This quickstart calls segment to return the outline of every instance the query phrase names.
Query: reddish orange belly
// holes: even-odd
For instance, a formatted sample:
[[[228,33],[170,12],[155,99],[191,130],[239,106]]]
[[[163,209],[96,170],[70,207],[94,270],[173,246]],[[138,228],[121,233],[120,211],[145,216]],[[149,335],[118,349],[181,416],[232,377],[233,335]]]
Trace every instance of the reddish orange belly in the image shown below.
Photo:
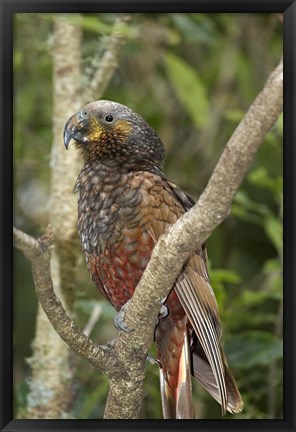
[[[124,235],[121,242],[106,248],[104,252],[99,255],[88,255],[88,266],[93,279],[96,284],[116,309],[118,310],[131,298],[136,287],[149,261],[154,244],[152,239],[145,231],[142,236],[138,228],[136,233],[133,229],[132,235]]]

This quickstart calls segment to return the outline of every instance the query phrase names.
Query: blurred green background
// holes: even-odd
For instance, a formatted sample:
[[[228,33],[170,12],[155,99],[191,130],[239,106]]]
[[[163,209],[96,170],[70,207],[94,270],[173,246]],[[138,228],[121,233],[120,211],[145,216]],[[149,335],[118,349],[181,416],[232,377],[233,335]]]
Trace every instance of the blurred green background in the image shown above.
[[[166,175],[196,199],[204,188],[224,146],[251,103],[263,86],[269,74],[279,61],[282,50],[282,21],[278,14],[167,14],[135,14],[133,22],[129,27],[127,42],[123,48],[119,66],[104,97],[127,105],[142,115],[156,130],[164,143],[167,150]],[[245,403],[243,413],[225,418],[265,419],[282,417],[282,141],[282,118],[280,118],[265,139],[234,201],[230,216],[212,235],[207,243],[212,284],[218,300],[223,328],[223,341],[229,362]],[[47,224],[50,192],[50,159],[52,139],[52,52],[53,14],[16,14],[14,25],[14,222],[17,227],[35,236],[40,235]],[[29,263],[20,252],[15,251],[14,270],[14,363],[15,415],[19,415],[26,406],[30,368],[26,360],[31,354],[37,304]],[[94,304],[102,302],[102,314],[91,335],[96,342],[105,343],[116,335],[112,320],[115,312],[96,290],[90,279],[81,252],[81,273],[77,281],[76,320],[81,329],[85,326]],[[96,373],[86,361],[79,360],[78,373],[73,383],[77,393],[71,415],[75,418],[102,418],[108,388],[105,376]],[[88,80],[99,61],[97,56],[104,51],[116,14],[92,14],[82,16],[80,20],[84,32],[83,53],[84,80]],[[147,365],[143,418],[162,418],[157,366]],[[220,418],[220,406],[198,385],[194,383],[195,399],[199,418]]]

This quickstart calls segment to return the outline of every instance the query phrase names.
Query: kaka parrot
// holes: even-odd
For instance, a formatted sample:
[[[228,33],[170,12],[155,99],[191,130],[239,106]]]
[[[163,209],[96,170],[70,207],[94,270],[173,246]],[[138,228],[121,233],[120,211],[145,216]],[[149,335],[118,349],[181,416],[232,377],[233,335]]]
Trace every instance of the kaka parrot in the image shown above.
[[[163,171],[165,156],[163,143],[149,124],[139,115],[124,105],[112,101],[100,100],[88,104],[68,119],[64,131],[64,143],[67,149],[72,138],[85,160],[73,190],[78,193],[78,231],[88,267],[92,280],[118,312],[131,297],[149,261],[153,248],[164,231],[194,205],[194,200],[167,178]],[[165,302],[169,314],[159,318],[154,337],[160,366],[160,385],[164,418],[194,418],[191,385],[191,374],[220,403],[223,416],[228,411],[234,414],[242,410],[243,403],[235,381],[228,367],[221,343],[221,327],[216,299],[209,280],[206,249],[204,245],[192,254],[184,266]]]

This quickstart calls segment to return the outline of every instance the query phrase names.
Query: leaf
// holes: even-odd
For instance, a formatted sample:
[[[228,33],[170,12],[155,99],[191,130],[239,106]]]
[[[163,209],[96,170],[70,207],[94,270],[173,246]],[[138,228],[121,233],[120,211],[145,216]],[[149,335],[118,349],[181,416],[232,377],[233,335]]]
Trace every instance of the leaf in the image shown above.
[[[247,222],[256,224],[260,226],[264,225],[266,219],[273,217],[267,205],[257,202],[251,200],[246,192],[241,190],[242,191],[238,191],[235,197],[234,202],[231,208],[231,211],[233,215]]]
[[[209,105],[204,83],[203,83],[195,69],[187,64],[183,59],[171,53],[167,53],[165,57],[165,63],[168,75],[179,99],[191,117],[195,125],[199,128],[205,127],[209,119]]]
[[[205,44],[211,46],[218,40],[213,37],[214,26],[212,20],[207,16],[203,14],[192,14],[188,15],[183,13],[171,13],[170,16],[175,26],[181,33],[184,39],[195,42],[197,41],[201,44]]]
[[[246,192],[241,190],[242,191],[238,191],[235,197],[235,202],[242,205],[245,209],[251,210],[259,214],[260,215],[265,216],[269,214],[270,212],[267,206],[258,202],[253,201],[251,200]]]
[[[250,331],[240,335],[229,337],[225,345],[225,349],[230,362],[238,368],[247,369],[257,366],[264,366],[268,365],[275,360],[281,359],[283,355],[283,343],[281,339],[272,334],[262,331]]]
[[[258,168],[253,170],[248,174],[247,178],[249,182],[260,188],[269,190],[274,193],[280,193],[282,190],[282,176],[271,177],[268,173],[266,167],[262,166]]]
[[[270,260],[266,260],[263,266],[263,271],[264,273],[279,272],[283,269],[282,268],[280,261],[277,259],[268,259]]]
[[[225,119],[237,124],[238,123],[241,121],[244,115],[245,114],[243,110],[236,108],[237,109],[232,108],[234,109],[227,109],[224,114],[224,117]]]
[[[269,296],[269,292],[267,291],[261,291],[263,290],[258,291],[244,290],[241,295],[239,301],[239,303],[241,303],[248,307],[255,306],[261,304],[267,300]]]
[[[253,214],[242,207],[238,205],[234,204],[233,204],[231,208],[231,214],[236,217],[246,222],[261,226],[262,224],[262,219],[261,217],[254,214]]]
[[[216,269],[211,271],[211,279],[213,279],[217,281],[225,282],[226,283],[239,284],[241,281],[241,279],[239,275],[235,272],[231,270],[223,269]]]
[[[283,229],[282,225],[280,221],[274,217],[270,216],[265,222],[265,226],[264,226],[266,233],[278,251],[281,251],[283,246]]]

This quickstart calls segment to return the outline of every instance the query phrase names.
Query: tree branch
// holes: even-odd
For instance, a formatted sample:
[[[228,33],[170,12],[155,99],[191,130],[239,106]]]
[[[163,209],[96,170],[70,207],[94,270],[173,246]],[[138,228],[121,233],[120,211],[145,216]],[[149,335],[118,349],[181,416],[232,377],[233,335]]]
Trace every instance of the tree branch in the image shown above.
[[[51,153],[51,186],[49,218],[55,238],[55,249],[50,249],[51,261],[51,279],[57,294],[64,303],[68,313],[71,313],[73,302],[75,298],[75,277],[73,277],[79,255],[79,242],[77,237],[76,224],[77,219],[76,215],[77,207],[75,198],[72,193],[73,184],[78,174],[81,163],[76,152],[71,152],[66,159],[61,142],[61,138],[64,125],[64,121],[61,112],[67,116],[75,106],[78,110],[77,95],[81,79],[81,52],[82,32],[79,26],[65,22],[62,14],[54,18],[53,43],[53,141]],[[39,304],[37,312],[32,356],[27,360],[31,368],[30,390],[27,396],[27,408],[24,415],[27,418],[65,418],[73,401],[73,375],[75,375],[74,364],[70,359],[72,354],[67,346],[54,330]],[[40,259],[38,248],[35,244],[31,252],[36,254],[35,262],[39,261],[40,266],[47,264]],[[35,279],[44,272],[36,265]]]
[[[132,20],[132,15],[130,14],[122,13],[117,16],[112,32],[108,39],[108,47],[100,61],[99,67],[95,73],[89,85],[84,89],[83,94],[87,102],[95,99],[97,100],[101,98],[105,91],[116,68],[117,68],[122,47],[126,39],[124,29]]]
[[[90,317],[83,331],[83,332],[86,336],[90,336],[91,333],[95,325],[99,319],[102,313],[102,307],[100,304],[96,304],[93,309],[91,313]]]
[[[37,240],[14,227],[13,232],[14,245],[24,253],[27,258],[31,261],[34,281],[35,286],[38,299],[44,310],[49,320],[59,335],[69,346],[72,350],[82,357],[86,359],[95,367],[101,371],[115,376],[118,375],[119,365],[114,356],[115,355],[111,355],[112,348],[107,346],[105,347],[100,346],[91,341],[86,335],[79,330],[71,319],[66,313],[61,302],[55,294],[53,290],[53,286],[51,276],[51,253],[53,246],[53,237],[50,226],[48,226],[44,235]]]

